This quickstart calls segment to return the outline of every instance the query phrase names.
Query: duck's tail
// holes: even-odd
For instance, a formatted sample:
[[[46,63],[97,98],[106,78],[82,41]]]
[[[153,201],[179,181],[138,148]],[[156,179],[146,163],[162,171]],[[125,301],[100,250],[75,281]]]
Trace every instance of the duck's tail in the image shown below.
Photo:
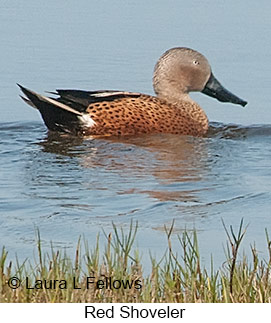
[[[22,99],[29,105],[39,110],[46,125],[48,129],[56,131],[61,131],[73,133],[83,132],[83,128],[89,128],[95,125],[94,119],[93,121],[88,114],[76,110],[70,106],[55,99],[41,95],[33,91],[26,88],[19,84],[17,84],[26,97],[21,96]]]

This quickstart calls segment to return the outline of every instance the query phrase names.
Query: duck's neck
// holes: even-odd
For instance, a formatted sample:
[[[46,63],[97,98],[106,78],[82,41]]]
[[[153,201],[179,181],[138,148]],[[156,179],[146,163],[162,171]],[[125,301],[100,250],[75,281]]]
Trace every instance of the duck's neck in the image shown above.
[[[194,103],[194,102],[189,95],[187,88],[182,85],[182,83],[175,82],[174,80],[168,80],[168,78],[160,78],[158,73],[157,72],[154,74],[153,81],[153,87],[156,94],[158,98],[163,99],[169,102],[174,104],[178,104],[180,102],[187,102]]]
[[[192,100],[188,93],[179,93],[181,94],[173,93],[167,93],[165,92],[161,94],[159,93],[157,93],[157,97],[171,103],[172,104],[178,105],[181,102],[187,102],[192,104],[196,104],[196,102]]]

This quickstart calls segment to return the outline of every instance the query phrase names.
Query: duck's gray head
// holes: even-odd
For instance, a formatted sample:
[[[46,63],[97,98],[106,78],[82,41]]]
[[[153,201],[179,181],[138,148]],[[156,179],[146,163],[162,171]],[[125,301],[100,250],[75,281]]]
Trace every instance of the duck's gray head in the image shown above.
[[[229,102],[245,106],[247,103],[224,88],[213,75],[209,62],[201,53],[189,48],[180,47],[176,48],[173,48],[165,52],[160,58],[155,66],[153,80],[153,84],[154,90],[158,97],[164,98],[170,101],[177,101],[187,97],[188,93],[194,91],[198,91],[215,98],[222,102]]]

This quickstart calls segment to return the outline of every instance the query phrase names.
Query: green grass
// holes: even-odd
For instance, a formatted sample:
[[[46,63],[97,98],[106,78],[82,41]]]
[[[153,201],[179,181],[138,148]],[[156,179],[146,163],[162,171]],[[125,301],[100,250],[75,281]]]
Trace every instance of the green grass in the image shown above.
[[[242,220],[236,234],[231,226],[228,230],[223,223],[228,239],[225,250],[225,261],[220,268],[215,269],[212,261],[209,271],[202,265],[196,231],[192,232],[185,231],[177,237],[179,242],[178,254],[173,250],[171,242],[174,224],[169,228],[165,228],[168,244],[165,248],[165,255],[158,261],[150,255],[151,271],[149,275],[144,275],[139,253],[133,246],[136,236],[138,225],[131,223],[127,233],[113,225],[111,234],[106,235],[107,242],[101,251],[99,233],[97,237],[96,244],[91,250],[86,240],[79,239],[74,259],[69,258],[65,253],[51,249],[50,253],[43,253],[39,231],[37,235],[37,249],[38,261],[7,262],[7,251],[3,247],[0,259],[0,302],[123,302],[267,302],[271,302],[271,283],[270,278],[271,256],[271,242],[266,230],[266,236],[268,256],[268,260],[260,260],[255,247],[251,246],[251,259],[249,263],[247,255],[239,256],[240,245],[246,232]],[[50,282],[56,281],[56,285],[49,289],[43,288],[33,288],[38,281],[36,287],[40,287],[40,280]],[[8,282],[13,277],[17,277],[20,281],[20,287],[15,289],[9,287]],[[131,286],[124,288],[119,286],[128,282]],[[95,277],[95,283],[90,283],[91,279],[86,277]],[[110,280],[116,284],[110,287]],[[61,280],[63,285],[58,285]]]

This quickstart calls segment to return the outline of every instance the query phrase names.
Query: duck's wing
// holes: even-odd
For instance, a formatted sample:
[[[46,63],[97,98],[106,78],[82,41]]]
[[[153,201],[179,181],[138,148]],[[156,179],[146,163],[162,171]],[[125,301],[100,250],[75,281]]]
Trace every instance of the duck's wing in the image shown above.
[[[94,103],[109,102],[120,99],[125,98],[136,98],[141,96],[141,93],[121,91],[110,90],[88,91],[81,90],[57,89],[56,92],[50,92],[59,96],[57,99],[59,101],[65,103],[69,105],[73,105],[78,111],[83,112],[89,107],[89,105]]]
[[[59,89],[54,92],[48,92],[59,97],[54,98],[41,95],[18,84],[19,87],[26,97],[21,96],[24,101],[31,106],[37,108],[41,114],[44,121],[49,130],[61,131],[78,134],[83,132],[87,128],[89,129],[95,125],[95,121],[91,117],[87,111],[88,107],[92,104],[104,102],[111,102],[118,99],[130,97],[139,97],[141,93],[136,93],[121,91],[94,91],[72,90],[67,90]]]

